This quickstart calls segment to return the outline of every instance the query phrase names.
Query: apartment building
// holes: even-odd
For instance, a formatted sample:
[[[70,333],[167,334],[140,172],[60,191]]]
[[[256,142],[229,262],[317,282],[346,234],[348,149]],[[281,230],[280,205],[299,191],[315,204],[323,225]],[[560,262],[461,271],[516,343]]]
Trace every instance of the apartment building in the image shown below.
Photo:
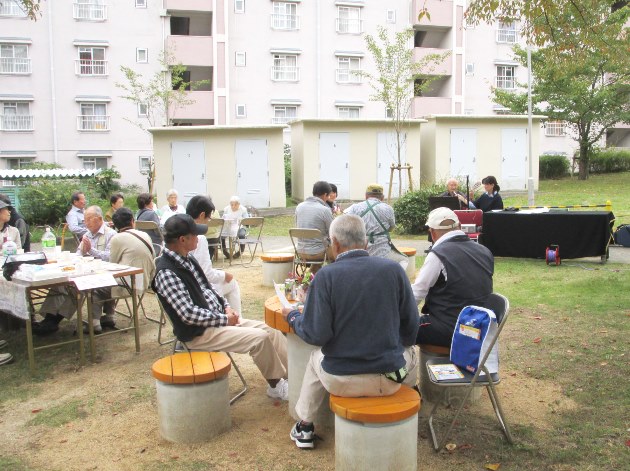
[[[203,82],[186,93],[191,103],[169,110],[174,125],[252,125],[285,123],[302,118],[383,119],[387,113],[383,103],[371,100],[372,88],[358,72],[376,69],[365,43],[365,34],[376,34],[378,25],[395,32],[412,26],[415,31],[412,45],[416,57],[449,51],[449,57],[431,73],[441,76],[422,95],[414,98],[411,115],[415,118],[435,114],[497,115],[507,111],[491,101],[491,86],[514,89],[517,82],[526,82],[527,70],[514,61],[510,48],[521,39],[517,23],[471,26],[464,23],[465,0],[310,0],[118,0],[48,0],[42,4],[42,17],[36,22],[26,19],[16,0],[3,0],[0,17],[0,156],[11,169],[34,159],[59,163],[67,167],[112,167],[120,169],[126,182],[144,183],[140,170],[151,156],[151,137],[128,121],[142,121],[145,110],[124,100],[115,84],[124,80],[119,66],[125,65],[148,77],[160,70],[159,54],[166,49],[172,62],[186,65],[185,81]],[[540,150],[572,153],[573,141],[566,135],[563,123],[547,122]],[[431,15],[418,21],[418,13],[426,6]]]

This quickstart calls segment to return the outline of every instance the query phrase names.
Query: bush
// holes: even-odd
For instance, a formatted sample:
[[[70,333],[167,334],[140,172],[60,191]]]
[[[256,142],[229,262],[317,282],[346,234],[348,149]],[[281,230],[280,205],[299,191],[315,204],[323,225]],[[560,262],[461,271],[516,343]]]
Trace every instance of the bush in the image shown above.
[[[438,195],[444,192],[444,184],[435,184],[421,187],[419,190],[409,192],[394,202],[393,206],[395,213],[396,223],[397,227],[401,229],[403,233],[416,234],[422,232],[429,213],[428,197]]]
[[[611,148],[607,149],[594,149],[589,158],[589,173],[595,174],[614,173],[630,171],[630,151],[625,149],[615,148]]]
[[[286,196],[290,197],[292,193],[291,184],[292,186],[291,175],[292,177],[291,158],[291,149],[290,145],[286,144],[284,146],[284,166],[285,184],[285,188]]]
[[[539,159],[539,175],[540,179],[559,179],[569,174],[569,162],[565,155],[541,155]]]

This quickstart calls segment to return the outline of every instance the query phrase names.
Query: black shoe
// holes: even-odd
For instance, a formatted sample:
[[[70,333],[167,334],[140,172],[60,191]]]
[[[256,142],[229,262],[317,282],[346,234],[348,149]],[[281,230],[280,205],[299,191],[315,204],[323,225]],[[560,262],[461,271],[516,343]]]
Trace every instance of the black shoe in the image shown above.
[[[228,258],[229,260],[230,256],[229,252],[224,251],[223,254],[224,254],[224,258]]]
[[[239,258],[242,255],[240,254],[242,253],[238,252],[234,254],[233,257],[235,259]]]
[[[33,334],[39,336],[43,336],[51,334],[59,330],[59,324],[63,317],[64,316],[50,314],[46,314],[45,318],[41,322],[33,324],[32,327]]]
[[[102,318],[100,322],[102,329],[110,329],[115,330],[116,326],[115,320],[113,319]]]

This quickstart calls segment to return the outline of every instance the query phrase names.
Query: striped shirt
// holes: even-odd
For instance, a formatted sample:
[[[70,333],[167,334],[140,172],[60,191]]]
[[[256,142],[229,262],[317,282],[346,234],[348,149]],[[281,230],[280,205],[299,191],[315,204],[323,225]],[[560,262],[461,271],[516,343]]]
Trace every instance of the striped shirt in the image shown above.
[[[164,269],[159,271],[155,279],[155,285],[158,291],[174,309],[185,324],[206,327],[219,327],[228,325],[228,319],[217,293],[210,285],[204,273],[199,271],[190,260],[194,256],[183,257],[165,247],[162,256],[169,256],[185,269],[191,272],[199,285],[208,304],[208,309],[195,305],[186,287],[179,277],[172,270]],[[230,306],[225,300],[225,307]]]
[[[324,236],[328,236],[329,230],[333,217],[330,207],[321,199],[315,196],[311,196],[297,206],[295,213],[296,223],[296,227],[304,229],[318,229]],[[326,249],[321,240],[315,239],[300,239],[298,242],[298,250],[299,252],[311,255],[323,253]]]
[[[387,257],[391,251],[389,243],[390,239],[388,233],[384,233],[383,225],[387,231],[391,231],[395,225],[395,220],[394,211],[392,207],[376,198],[370,197],[368,200],[354,204],[344,211],[345,214],[354,214],[360,216],[364,221],[369,242],[367,249],[370,256]],[[373,207],[372,211],[368,211],[368,202]]]

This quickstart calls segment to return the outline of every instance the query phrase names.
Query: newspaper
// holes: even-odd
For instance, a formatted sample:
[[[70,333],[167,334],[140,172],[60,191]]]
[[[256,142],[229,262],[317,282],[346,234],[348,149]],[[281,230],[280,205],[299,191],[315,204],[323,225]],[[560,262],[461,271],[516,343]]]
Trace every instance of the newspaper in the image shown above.
[[[283,308],[289,308],[294,309],[298,307],[297,303],[293,304],[287,299],[284,290],[285,286],[284,283],[276,283],[274,280],[274,285],[275,291],[277,296],[280,301]]]

